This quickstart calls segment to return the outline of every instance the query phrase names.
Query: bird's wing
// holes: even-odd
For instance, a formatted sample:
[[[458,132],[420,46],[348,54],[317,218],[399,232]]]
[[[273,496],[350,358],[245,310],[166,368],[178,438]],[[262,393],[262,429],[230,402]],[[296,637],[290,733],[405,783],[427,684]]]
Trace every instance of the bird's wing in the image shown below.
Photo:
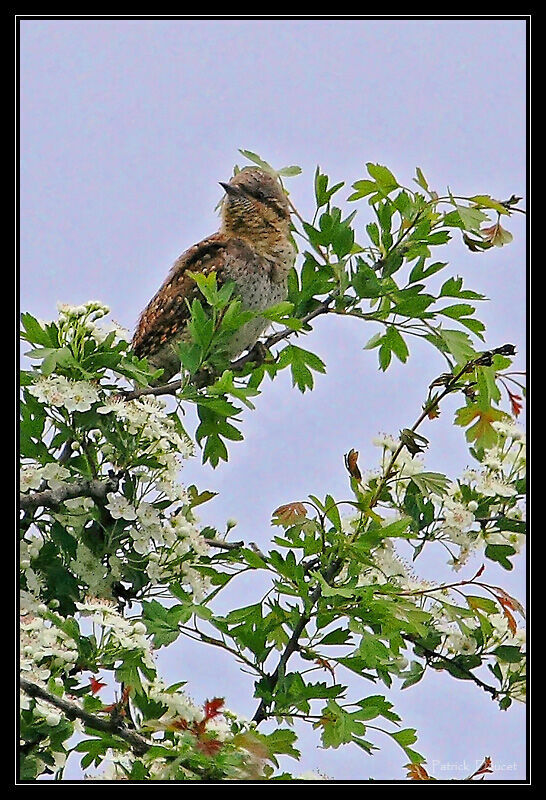
[[[193,297],[199,294],[195,280],[187,273],[192,272],[200,272],[207,274],[212,271],[217,271],[220,284],[228,250],[228,242],[223,234],[214,234],[183,253],[175,262],[165,281],[140,316],[136,328],[132,343],[135,354],[139,357],[152,356],[184,326],[191,316],[187,301],[191,304]]]

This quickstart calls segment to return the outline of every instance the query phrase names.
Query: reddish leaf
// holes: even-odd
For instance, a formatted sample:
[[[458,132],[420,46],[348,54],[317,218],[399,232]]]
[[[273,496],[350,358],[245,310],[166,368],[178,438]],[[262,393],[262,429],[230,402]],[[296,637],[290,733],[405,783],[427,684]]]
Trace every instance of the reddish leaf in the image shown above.
[[[189,726],[188,722],[183,718],[179,718],[172,721],[169,725],[169,729],[178,730],[188,730]]]
[[[351,477],[359,481],[361,480],[362,476],[357,463],[358,459],[359,453],[352,448],[344,457],[346,467]]]
[[[431,780],[431,778],[428,774],[426,770],[423,766],[419,764],[412,763],[405,765],[408,771],[408,778],[414,781]]]
[[[326,659],[319,657],[316,661],[315,663],[319,666],[329,671],[333,678],[333,679],[335,683],[335,672],[333,667],[332,666]]]
[[[207,755],[211,757],[217,754],[222,747],[222,742],[217,739],[208,738],[197,741],[197,748],[202,752]]]
[[[515,635],[517,631],[517,626],[516,621],[513,615],[509,609],[510,605],[509,602],[499,595],[497,598],[502,607],[504,615],[508,622],[508,625],[512,635]]]
[[[205,701],[204,710],[206,720],[213,718],[217,716],[221,713],[221,709],[224,704],[224,698],[214,698],[210,700]]]
[[[108,684],[101,682],[93,676],[90,679],[90,690],[93,695],[97,694],[101,689]]]
[[[491,767],[492,763],[490,757],[486,757],[480,767],[471,775],[469,779],[471,779],[479,775],[487,773],[493,773],[493,769]]]
[[[518,417],[521,412],[523,405],[523,400],[522,396],[516,394],[507,389],[511,405],[512,411],[515,417]]]
[[[308,514],[303,503],[299,502],[293,502],[279,507],[273,512],[273,520],[274,524],[280,524],[284,526],[288,526],[300,521]]]
[[[521,604],[513,597],[509,595],[506,591],[499,587],[496,587],[496,592],[500,593],[497,598],[500,602],[512,609],[518,611],[525,619],[525,611]]]
[[[273,760],[272,755],[266,743],[258,738],[256,734],[252,732],[248,732],[244,733],[239,733],[234,736],[231,743],[237,747],[242,747],[257,758],[263,760]]]

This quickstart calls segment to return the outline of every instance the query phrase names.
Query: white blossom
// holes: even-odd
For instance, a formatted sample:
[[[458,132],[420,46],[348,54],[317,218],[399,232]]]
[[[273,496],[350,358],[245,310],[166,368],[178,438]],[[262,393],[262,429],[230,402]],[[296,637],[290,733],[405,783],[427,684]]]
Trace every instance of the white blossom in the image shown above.
[[[137,513],[135,509],[123,495],[116,495],[113,493],[108,493],[107,496],[108,502],[105,507],[107,508],[114,519],[120,519],[122,518],[128,521],[136,520],[137,516]]]
[[[70,471],[61,465],[51,461],[40,469],[42,479],[46,480],[51,489],[57,489],[66,484],[66,478],[70,478]]]
[[[99,401],[99,394],[97,388],[91,383],[84,381],[77,381],[72,384],[70,388],[70,392],[63,403],[64,407],[70,412],[76,411],[83,412],[89,410],[95,402]]]
[[[41,474],[41,470],[34,465],[25,465],[21,468],[20,477],[20,492],[27,492],[32,489],[35,490],[39,489],[42,481]]]

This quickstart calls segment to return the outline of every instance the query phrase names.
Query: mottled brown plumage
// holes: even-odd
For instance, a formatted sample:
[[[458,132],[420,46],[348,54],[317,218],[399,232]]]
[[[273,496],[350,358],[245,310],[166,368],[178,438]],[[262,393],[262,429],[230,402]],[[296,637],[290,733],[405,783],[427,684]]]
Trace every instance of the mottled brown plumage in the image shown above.
[[[176,344],[187,335],[186,326],[190,316],[188,305],[199,293],[195,282],[188,273],[216,271],[218,286],[229,279],[236,283],[236,294],[245,309],[262,311],[286,298],[286,278],[294,262],[295,252],[289,236],[290,216],[288,201],[282,187],[274,177],[258,168],[245,168],[223,186],[226,193],[222,206],[222,224],[219,232],[208,237],[185,252],[177,259],[163,284],[140,316],[133,339],[133,348],[137,356],[146,357],[153,367],[165,369],[160,382],[168,381],[181,367],[175,351]],[[269,324],[264,318],[258,318],[249,322],[234,335],[230,343],[230,352],[233,357],[253,345]]]

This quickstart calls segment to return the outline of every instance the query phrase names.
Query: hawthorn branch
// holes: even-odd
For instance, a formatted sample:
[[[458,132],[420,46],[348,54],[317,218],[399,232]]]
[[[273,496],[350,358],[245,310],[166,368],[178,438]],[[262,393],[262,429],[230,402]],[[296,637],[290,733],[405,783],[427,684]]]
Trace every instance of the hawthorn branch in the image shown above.
[[[321,594],[321,585],[319,584],[309,596],[309,606],[307,611],[302,613],[299,618],[288,641],[276,667],[272,674],[268,676],[269,688],[273,691],[283,675],[288,661],[294,652],[300,649],[299,640],[306,626],[311,620],[314,607],[320,598]],[[269,702],[263,698],[260,703],[252,719],[257,725],[267,718]],[[333,580],[338,573],[343,563],[341,559],[336,559],[325,572],[323,577],[327,583]]]
[[[230,369],[235,372],[242,370],[245,365],[250,362],[260,365],[264,362],[267,351],[274,345],[298,332],[291,328],[286,327],[272,334],[252,348],[230,364]],[[182,386],[182,380],[176,380],[160,386],[140,388],[123,394],[124,399],[128,401],[143,396],[150,396],[175,395]],[[303,316],[300,320],[304,325],[319,316],[328,313],[333,297],[329,296],[317,306],[314,310]]]
[[[66,500],[82,497],[90,497],[96,500],[104,501],[108,493],[117,491],[119,486],[119,479],[111,478],[103,481],[96,479],[86,479],[67,484],[57,488],[20,495],[20,508],[26,511],[33,511],[40,506],[57,510]]]
[[[147,396],[151,395],[155,396],[170,395],[175,395],[180,389],[182,385],[182,380],[178,380],[159,386],[143,387],[130,392],[123,393],[123,399],[129,401],[143,396]]]
[[[499,690],[483,681],[470,670],[460,665],[455,659],[451,659],[435,651],[422,646],[420,643],[408,636],[404,636],[405,639],[412,642],[412,644],[417,645],[422,652],[428,665],[435,669],[443,669],[442,664],[453,664],[459,672],[463,673],[467,679],[471,680],[482,689],[491,695],[492,699],[496,700],[500,694]]]
[[[235,658],[239,660],[247,666],[254,672],[265,678],[265,673],[258,666],[248,659],[238,650],[231,647],[221,640],[204,633],[197,628],[190,628],[186,626],[179,626],[182,634],[195,641],[207,644],[223,649],[232,654]]]
[[[470,372],[474,367],[479,366],[486,361],[486,357],[513,347],[512,345],[506,345],[484,353],[479,356],[469,361],[460,369],[448,378],[445,384],[445,388],[435,396],[429,398],[424,405],[423,410],[409,431],[415,433],[422,423],[429,415],[431,411],[435,411],[446,396],[459,388],[463,388],[462,386],[458,386],[458,382],[465,374]],[[370,503],[370,508],[373,508],[377,503],[384,487],[393,473],[396,460],[405,446],[405,442],[401,439],[396,449],[393,453],[388,464],[384,474],[379,481]]]
[[[206,538],[205,541],[212,547],[229,551],[247,547],[251,549],[264,560],[266,557],[255,543],[251,542],[247,545],[243,540],[232,542],[214,538]]]
[[[20,677],[20,687],[28,696],[41,699],[60,710],[70,720],[79,719],[89,728],[117,736],[127,743],[136,756],[142,756],[157,743],[150,741],[137,732],[126,727],[122,720],[113,716],[108,719],[104,719],[81,708],[78,704],[55,695],[39,685]],[[206,780],[215,777],[210,771],[200,766],[189,765],[185,761],[181,761],[181,766],[202,779]]]
[[[94,714],[86,711],[77,704],[55,695],[39,685],[20,677],[20,687],[28,696],[41,699],[52,705],[64,713],[69,720],[80,719],[87,727],[118,736],[127,742],[135,754],[141,756],[154,745],[148,741],[138,733],[126,727],[122,722],[115,719],[103,719]]]
[[[295,330],[287,327],[270,335],[261,343],[260,352],[256,353],[254,347],[238,359],[230,363],[230,368],[234,371],[239,371],[250,361],[260,364],[265,360],[265,352],[279,342],[288,338],[292,335],[299,332]],[[333,299],[331,294],[313,310],[299,319],[303,324],[307,324],[312,320],[321,315],[329,313],[330,309],[330,305]]]

